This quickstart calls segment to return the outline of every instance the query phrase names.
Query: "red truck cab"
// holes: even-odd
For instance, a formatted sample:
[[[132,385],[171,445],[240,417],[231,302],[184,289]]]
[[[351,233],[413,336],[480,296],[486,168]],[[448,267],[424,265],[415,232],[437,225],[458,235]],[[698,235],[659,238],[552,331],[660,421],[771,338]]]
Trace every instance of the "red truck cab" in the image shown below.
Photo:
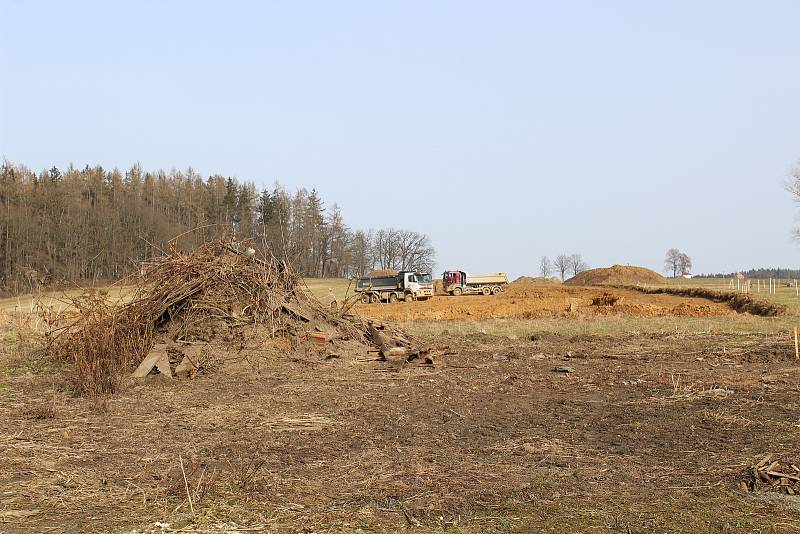
[[[447,271],[443,273],[443,288],[445,292],[450,292],[452,288],[456,286],[460,287],[465,283],[466,273],[459,271]]]

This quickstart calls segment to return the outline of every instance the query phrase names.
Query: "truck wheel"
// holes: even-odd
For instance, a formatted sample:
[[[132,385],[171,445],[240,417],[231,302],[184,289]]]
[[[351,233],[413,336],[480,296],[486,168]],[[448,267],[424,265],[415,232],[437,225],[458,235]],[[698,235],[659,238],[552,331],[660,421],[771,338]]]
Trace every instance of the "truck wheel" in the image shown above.
[[[462,289],[457,287],[452,290],[452,295],[455,296],[460,296],[462,293]]]
[[[365,304],[369,304],[370,302],[370,296],[368,293],[364,293],[361,297],[361,302]]]
[[[409,293],[405,295],[404,300],[408,303],[413,301],[414,299],[412,294]]]
[[[501,292],[501,288],[498,286],[494,286],[492,289],[492,294],[495,295],[499,294]]]
[[[371,304],[375,304],[379,302],[379,296],[376,294],[372,294],[370,297],[370,302]]]
[[[396,293],[390,293],[389,297],[388,299],[390,303],[395,303],[398,301],[398,297]]]
[[[491,289],[489,286],[486,286],[482,287],[481,291],[483,295],[487,296],[491,294]]]

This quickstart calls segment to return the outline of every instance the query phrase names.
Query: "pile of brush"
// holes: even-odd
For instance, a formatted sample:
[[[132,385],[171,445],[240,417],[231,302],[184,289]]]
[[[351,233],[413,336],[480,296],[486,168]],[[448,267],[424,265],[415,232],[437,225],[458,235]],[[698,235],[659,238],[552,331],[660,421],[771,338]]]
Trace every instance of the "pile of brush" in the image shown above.
[[[767,491],[780,492],[789,495],[796,495],[800,493],[800,469],[794,464],[777,460],[771,455],[767,455],[759,462],[749,468],[747,479],[741,483],[742,489],[748,491]]]
[[[114,392],[121,383],[124,370],[129,370],[139,365],[157,343],[203,343],[220,342],[232,345],[242,338],[244,327],[253,327],[270,338],[290,336],[308,339],[315,333],[324,340],[347,339],[374,346],[371,323],[343,310],[334,310],[324,306],[306,290],[300,279],[286,263],[273,257],[257,258],[252,251],[230,240],[215,240],[187,253],[174,252],[152,261],[125,282],[134,286],[132,297],[123,305],[113,305],[102,293],[90,292],[70,300],[77,312],[51,320],[46,349],[51,356],[74,365],[76,388],[80,394],[89,395]],[[410,347],[410,341],[401,335],[403,345]]]

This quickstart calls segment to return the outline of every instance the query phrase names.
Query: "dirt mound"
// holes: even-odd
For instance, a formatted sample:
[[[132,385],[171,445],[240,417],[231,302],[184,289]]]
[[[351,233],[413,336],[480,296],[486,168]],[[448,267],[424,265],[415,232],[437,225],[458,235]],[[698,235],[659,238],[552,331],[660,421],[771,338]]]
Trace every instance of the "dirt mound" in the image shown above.
[[[702,288],[678,288],[674,287],[656,288],[647,288],[632,286],[628,286],[629,289],[652,295],[657,294],[665,294],[695,298],[704,298],[714,302],[725,303],[732,309],[738,312],[767,317],[783,316],[789,309],[786,305],[754,299],[748,295]]]
[[[398,270],[390,269],[380,269],[378,270],[374,270],[367,273],[366,277],[374,278],[378,277],[395,276],[400,272]]]
[[[78,393],[89,395],[114,392],[119,388],[126,371],[138,367],[133,377],[154,374],[191,376],[217,366],[207,357],[241,352],[249,346],[272,344],[278,353],[294,353],[306,359],[313,355],[318,358],[340,358],[344,350],[376,348],[383,356],[416,358],[410,337],[383,324],[369,321],[348,312],[352,304],[336,310],[325,306],[304,289],[302,282],[286,263],[271,257],[262,260],[233,241],[219,240],[205,244],[188,253],[174,253],[153,261],[130,281],[135,289],[132,301],[120,306],[111,305],[104,296],[94,292],[70,299],[77,312],[68,316],[49,316],[48,354],[74,365],[74,383]]]
[[[562,283],[560,279],[556,277],[542,277],[520,276],[511,283],[511,285],[516,284],[560,284]]]
[[[612,267],[591,269],[581,272],[576,276],[565,281],[563,284],[577,286],[600,285],[628,285],[647,284],[658,285],[667,283],[667,279],[654,271],[646,268],[631,266],[613,265]]]

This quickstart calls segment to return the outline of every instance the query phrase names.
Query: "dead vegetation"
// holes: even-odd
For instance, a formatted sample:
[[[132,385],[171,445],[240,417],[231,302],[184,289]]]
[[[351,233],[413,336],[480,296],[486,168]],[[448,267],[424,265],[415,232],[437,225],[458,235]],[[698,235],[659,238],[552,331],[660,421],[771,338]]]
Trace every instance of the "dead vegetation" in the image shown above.
[[[769,454],[748,469],[746,479],[742,483],[742,489],[748,491],[780,492],[787,495],[795,495],[800,494],[800,468],[793,463],[775,459],[775,455]]]
[[[791,475],[797,443],[797,385],[800,374],[788,335],[632,333],[620,336],[562,336],[542,333],[529,326],[528,335],[511,340],[488,334],[450,335],[453,351],[435,367],[376,373],[372,362],[332,360],[312,367],[301,358],[275,360],[257,372],[242,368],[178,384],[155,380],[140,382],[112,397],[106,412],[93,410],[95,399],[53,393],[49,377],[16,376],[0,394],[0,501],[0,528],[16,532],[226,532],[239,530],[281,532],[610,532],[750,532],[775,523],[798,525],[797,497],[761,481],[757,491],[744,493],[740,484],[765,450],[776,451],[774,472]],[[54,418],[31,418],[25,408],[54,402]],[[554,372],[555,367],[571,367],[573,372]]]
[[[404,358],[414,358],[421,352],[413,347],[410,338],[382,324],[364,320],[348,312],[349,306],[340,311],[324,306],[305,290],[299,278],[286,263],[275,258],[255,258],[251,251],[229,240],[217,240],[205,244],[190,252],[173,252],[153,261],[126,282],[134,287],[133,297],[124,305],[113,305],[100,293],[94,291],[69,299],[75,313],[57,314],[50,309],[45,312],[51,328],[47,335],[46,354],[72,365],[74,387],[79,394],[91,396],[118,391],[126,376],[125,371],[140,365],[141,378],[152,371],[170,378],[176,374],[188,377],[211,366],[202,364],[202,347],[242,350],[250,342],[262,343],[287,337],[295,349],[300,343],[324,345],[335,340],[347,340],[366,346],[375,346],[382,355],[383,349],[395,348],[394,355],[402,350]]]

